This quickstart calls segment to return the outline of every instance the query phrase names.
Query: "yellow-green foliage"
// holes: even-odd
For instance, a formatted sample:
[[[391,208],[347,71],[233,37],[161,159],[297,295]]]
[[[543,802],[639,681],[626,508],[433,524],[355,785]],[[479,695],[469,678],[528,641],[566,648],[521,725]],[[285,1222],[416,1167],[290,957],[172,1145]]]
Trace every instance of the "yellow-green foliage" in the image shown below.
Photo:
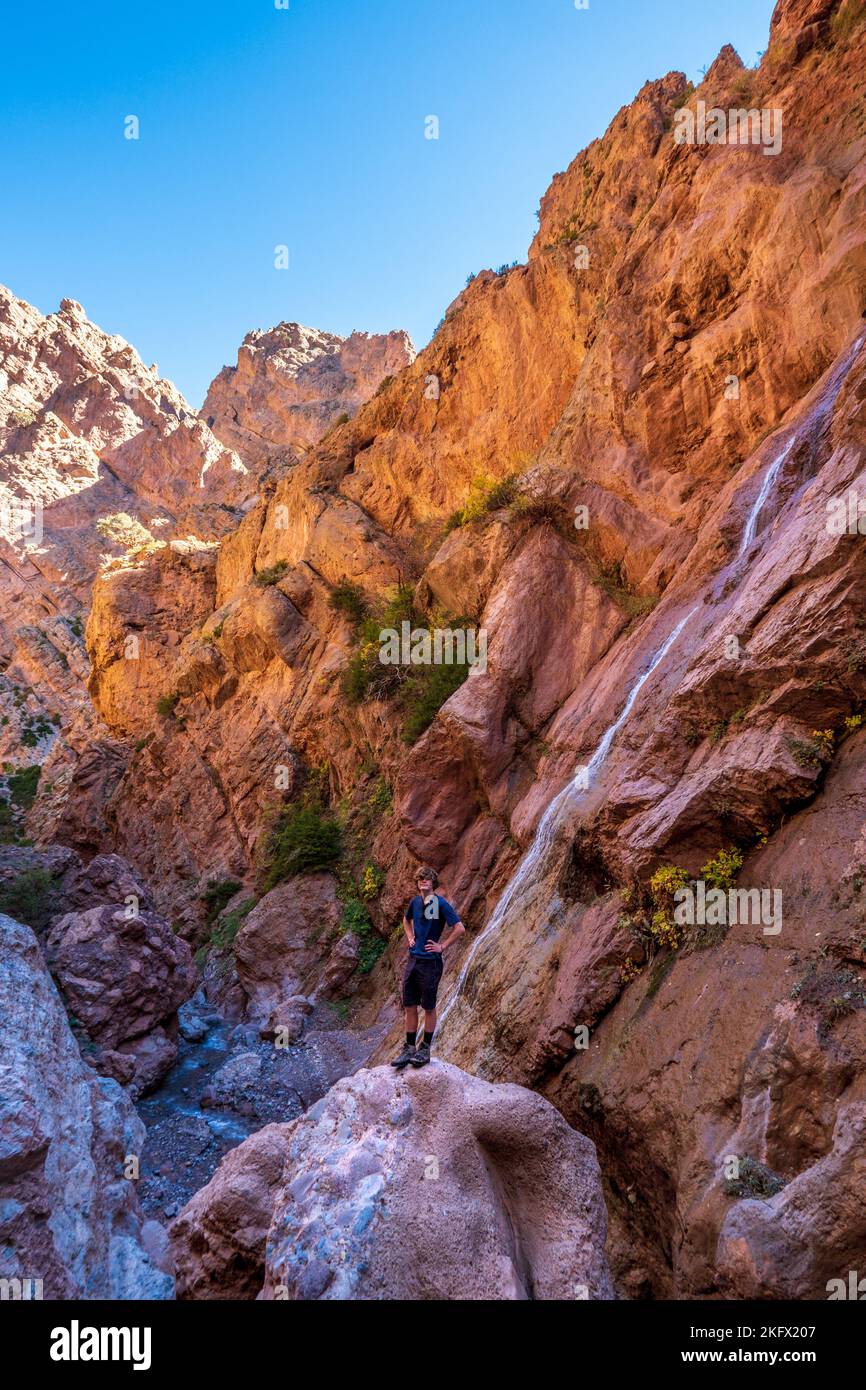
[[[650,932],[659,944],[674,950],[680,945],[679,927],[674,920],[673,911],[676,891],[689,885],[690,877],[687,871],[675,866],[663,866],[657,870],[650,880],[649,885],[654,909],[650,921]]]
[[[462,508],[453,513],[448,523],[449,530],[479,521],[488,514],[513,503],[519,492],[518,474],[512,472],[498,481],[486,475],[477,475],[471,482],[467,500]]]
[[[727,850],[721,849],[715,857],[707,862],[701,870],[701,878],[709,888],[717,888],[726,891],[732,887],[743,865],[743,854],[737,849],[732,847]]]
[[[365,868],[362,875],[359,889],[361,898],[368,902],[375,899],[379,894],[383,885],[385,876],[383,871],[376,865],[368,863]]]
[[[136,550],[157,548],[157,543],[153,535],[138,520],[123,512],[107,515],[98,519],[95,524],[97,532],[106,539],[122,547],[128,552]]]

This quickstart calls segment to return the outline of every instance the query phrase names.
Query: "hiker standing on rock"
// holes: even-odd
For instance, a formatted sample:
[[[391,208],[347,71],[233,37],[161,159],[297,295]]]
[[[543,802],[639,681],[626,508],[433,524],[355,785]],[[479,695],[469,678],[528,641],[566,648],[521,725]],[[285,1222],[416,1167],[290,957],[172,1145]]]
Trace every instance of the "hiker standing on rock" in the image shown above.
[[[455,909],[434,891],[438,884],[438,873],[424,865],[416,874],[417,895],[410,902],[405,912],[403,925],[409,946],[409,958],[403,982],[402,1002],[405,1010],[406,1039],[404,1049],[392,1065],[400,1070],[410,1064],[418,1068],[429,1063],[436,1020],[436,998],[443,971],[443,953],[466,931]],[[416,1048],[419,1004],[424,1008],[425,1028],[422,1044]],[[442,934],[446,926],[450,929],[443,940]]]

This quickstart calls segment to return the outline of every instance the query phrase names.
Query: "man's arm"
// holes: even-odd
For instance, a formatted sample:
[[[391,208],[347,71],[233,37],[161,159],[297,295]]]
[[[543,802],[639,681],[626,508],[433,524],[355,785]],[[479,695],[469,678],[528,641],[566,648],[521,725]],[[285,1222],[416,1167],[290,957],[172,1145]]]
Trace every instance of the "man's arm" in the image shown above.
[[[410,915],[404,914],[403,921],[403,929],[410,949],[415,946],[414,921]]]
[[[438,942],[427,941],[425,948],[427,952],[434,953],[444,953],[457,939],[465,933],[465,927],[459,919],[451,928],[447,935]]]

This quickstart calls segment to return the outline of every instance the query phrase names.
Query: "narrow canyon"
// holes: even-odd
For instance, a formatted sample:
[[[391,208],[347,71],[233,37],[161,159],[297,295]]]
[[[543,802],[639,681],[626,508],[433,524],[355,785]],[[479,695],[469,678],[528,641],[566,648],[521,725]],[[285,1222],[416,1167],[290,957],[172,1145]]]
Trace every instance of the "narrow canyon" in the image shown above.
[[[174,386],[69,298],[47,316],[0,287],[0,1277],[44,1280],[45,1298],[654,1300],[825,1299],[830,1283],[866,1266],[866,30],[846,0],[779,0],[758,67],[723,47],[696,89],[677,71],[647,83],[544,193],[527,262],[471,275],[420,353],[403,330],[341,336],[289,322],[250,331],[196,412]],[[431,1066],[396,1074],[390,1065],[403,1043],[404,912],[420,865],[433,865],[467,932],[447,953]],[[485,659],[382,661],[382,634],[407,630],[416,643],[483,633]],[[774,113],[779,146],[695,138],[699,111]]]

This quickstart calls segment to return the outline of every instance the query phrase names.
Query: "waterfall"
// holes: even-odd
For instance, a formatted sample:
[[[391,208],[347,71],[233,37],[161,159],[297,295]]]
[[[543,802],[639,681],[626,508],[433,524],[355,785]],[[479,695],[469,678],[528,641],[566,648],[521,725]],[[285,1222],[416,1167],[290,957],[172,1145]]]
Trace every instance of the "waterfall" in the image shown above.
[[[767,471],[755,502],[747,518],[737,558],[742,557],[754,541],[760,514],[767,500],[781,468],[789,454],[798,436],[795,433],[776,457]]]
[[[782,467],[795,444],[801,436],[805,425],[800,424],[768,469],[745,524],[737,559],[743,556],[755,540],[758,521]],[[812,425],[821,428],[831,413],[841,388],[858,353],[866,339],[866,335],[860,335],[832,372],[811,418]],[[806,423],[811,423],[808,416]]]
[[[515,897],[531,879],[537,864],[545,857],[568,810],[588,788],[593,781],[606,759],[614,739],[628,717],[643,686],[666,656],[697,609],[697,604],[681,620],[655,652],[647,666],[633,683],[621,712],[605,731],[586,769],[586,779],[577,773],[550,803],[540,821],[530,846],[498,901],[487,925],[471,946],[450,998],[439,1018],[439,1027],[443,1024],[459,995],[477,952],[487,938],[498,929]]]

